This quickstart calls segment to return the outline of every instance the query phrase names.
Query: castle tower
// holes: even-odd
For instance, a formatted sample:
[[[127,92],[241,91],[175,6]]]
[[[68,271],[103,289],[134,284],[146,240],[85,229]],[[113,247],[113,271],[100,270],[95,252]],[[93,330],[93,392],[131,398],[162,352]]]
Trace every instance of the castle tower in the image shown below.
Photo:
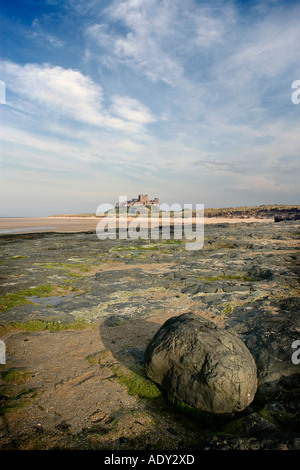
[[[138,197],[138,199],[140,203],[145,205],[149,204],[149,202],[148,195],[146,195],[140,194]]]

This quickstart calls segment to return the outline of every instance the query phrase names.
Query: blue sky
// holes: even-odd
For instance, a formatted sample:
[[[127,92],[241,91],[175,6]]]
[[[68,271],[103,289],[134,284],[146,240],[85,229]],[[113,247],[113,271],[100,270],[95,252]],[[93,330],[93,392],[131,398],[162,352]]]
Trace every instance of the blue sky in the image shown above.
[[[299,204],[300,105],[292,103],[292,83],[300,78],[300,2],[275,0],[243,1],[153,0],[12,0],[0,2],[0,51],[1,57],[0,78],[6,85],[6,103],[0,105],[1,143],[0,202],[0,216],[42,216],[57,213],[95,212],[99,204],[116,202],[120,194],[131,198],[143,193],[169,204],[202,204],[206,207],[219,207],[281,203]]]

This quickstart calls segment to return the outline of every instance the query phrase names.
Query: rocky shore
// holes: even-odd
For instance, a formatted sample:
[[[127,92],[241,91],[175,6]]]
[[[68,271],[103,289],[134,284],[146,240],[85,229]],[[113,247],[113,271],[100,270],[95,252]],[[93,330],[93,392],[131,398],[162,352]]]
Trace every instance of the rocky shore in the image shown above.
[[[99,240],[94,231],[79,233],[36,233],[1,236],[0,339],[6,344],[6,364],[0,365],[0,449],[115,449],[146,450],[275,449],[300,449],[300,369],[292,342],[300,340],[299,262],[299,221],[287,219],[276,223],[221,223],[206,225],[204,247],[197,251],[186,251],[184,240]],[[199,315],[238,336],[253,355],[257,368],[258,388],[254,400],[247,409],[224,420],[201,414],[168,396],[144,375],[143,353],[154,335],[167,319],[188,312]]]

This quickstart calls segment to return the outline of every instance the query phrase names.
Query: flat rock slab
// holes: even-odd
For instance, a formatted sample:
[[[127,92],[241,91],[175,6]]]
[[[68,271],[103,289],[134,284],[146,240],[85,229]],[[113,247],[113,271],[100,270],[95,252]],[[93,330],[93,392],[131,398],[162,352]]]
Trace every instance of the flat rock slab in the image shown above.
[[[63,296],[65,297],[59,296],[40,297],[38,296],[26,297],[27,300],[29,300],[35,304],[46,306],[51,306],[55,307],[60,305],[64,303],[67,300],[75,296],[71,295],[68,295],[70,296]]]

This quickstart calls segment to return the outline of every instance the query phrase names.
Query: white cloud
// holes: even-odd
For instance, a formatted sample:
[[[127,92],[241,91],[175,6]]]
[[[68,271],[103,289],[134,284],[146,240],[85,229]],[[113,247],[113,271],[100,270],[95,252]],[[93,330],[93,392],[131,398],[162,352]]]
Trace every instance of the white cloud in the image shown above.
[[[155,121],[148,108],[135,99],[125,96],[114,95],[111,99],[112,103],[110,110],[113,113],[126,120],[146,124],[150,123]]]
[[[102,88],[94,83],[89,77],[82,75],[79,71],[46,64],[41,65],[35,64],[26,64],[23,66],[10,62],[6,61],[3,64],[3,71],[7,87],[10,90],[31,102],[34,102],[54,113],[60,114],[76,120],[92,124],[101,124],[103,118],[101,114],[102,92]]]
[[[108,31],[108,25],[104,24],[95,24],[88,26],[85,31],[88,38],[94,41],[96,41],[97,45],[104,48],[109,48],[111,44],[111,37]]]
[[[115,47],[114,52],[118,59],[123,62],[146,75],[151,81],[156,82],[161,80],[171,85],[175,84],[182,75],[183,71],[182,67],[162,50],[158,48],[158,46],[156,42],[150,38],[138,36],[129,32],[126,38],[119,38],[115,40]]]
[[[33,113],[35,104],[35,112],[42,115],[46,112],[52,115],[77,121],[85,124],[136,133],[143,131],[143,126],[155,120],[149,109],[137,100],[129,97],[113,96],[111,110],[103,108],[103,89],[89,77],[84,75],[79,71],[46,64],[41,65],[35,64],[26,64],[22,66],[5,60],[3,64],[3,73],[7,88],[20,97],[18,101],[15,97],[11,102],[19,109],[25,109],[27,101],[29,110]]]

